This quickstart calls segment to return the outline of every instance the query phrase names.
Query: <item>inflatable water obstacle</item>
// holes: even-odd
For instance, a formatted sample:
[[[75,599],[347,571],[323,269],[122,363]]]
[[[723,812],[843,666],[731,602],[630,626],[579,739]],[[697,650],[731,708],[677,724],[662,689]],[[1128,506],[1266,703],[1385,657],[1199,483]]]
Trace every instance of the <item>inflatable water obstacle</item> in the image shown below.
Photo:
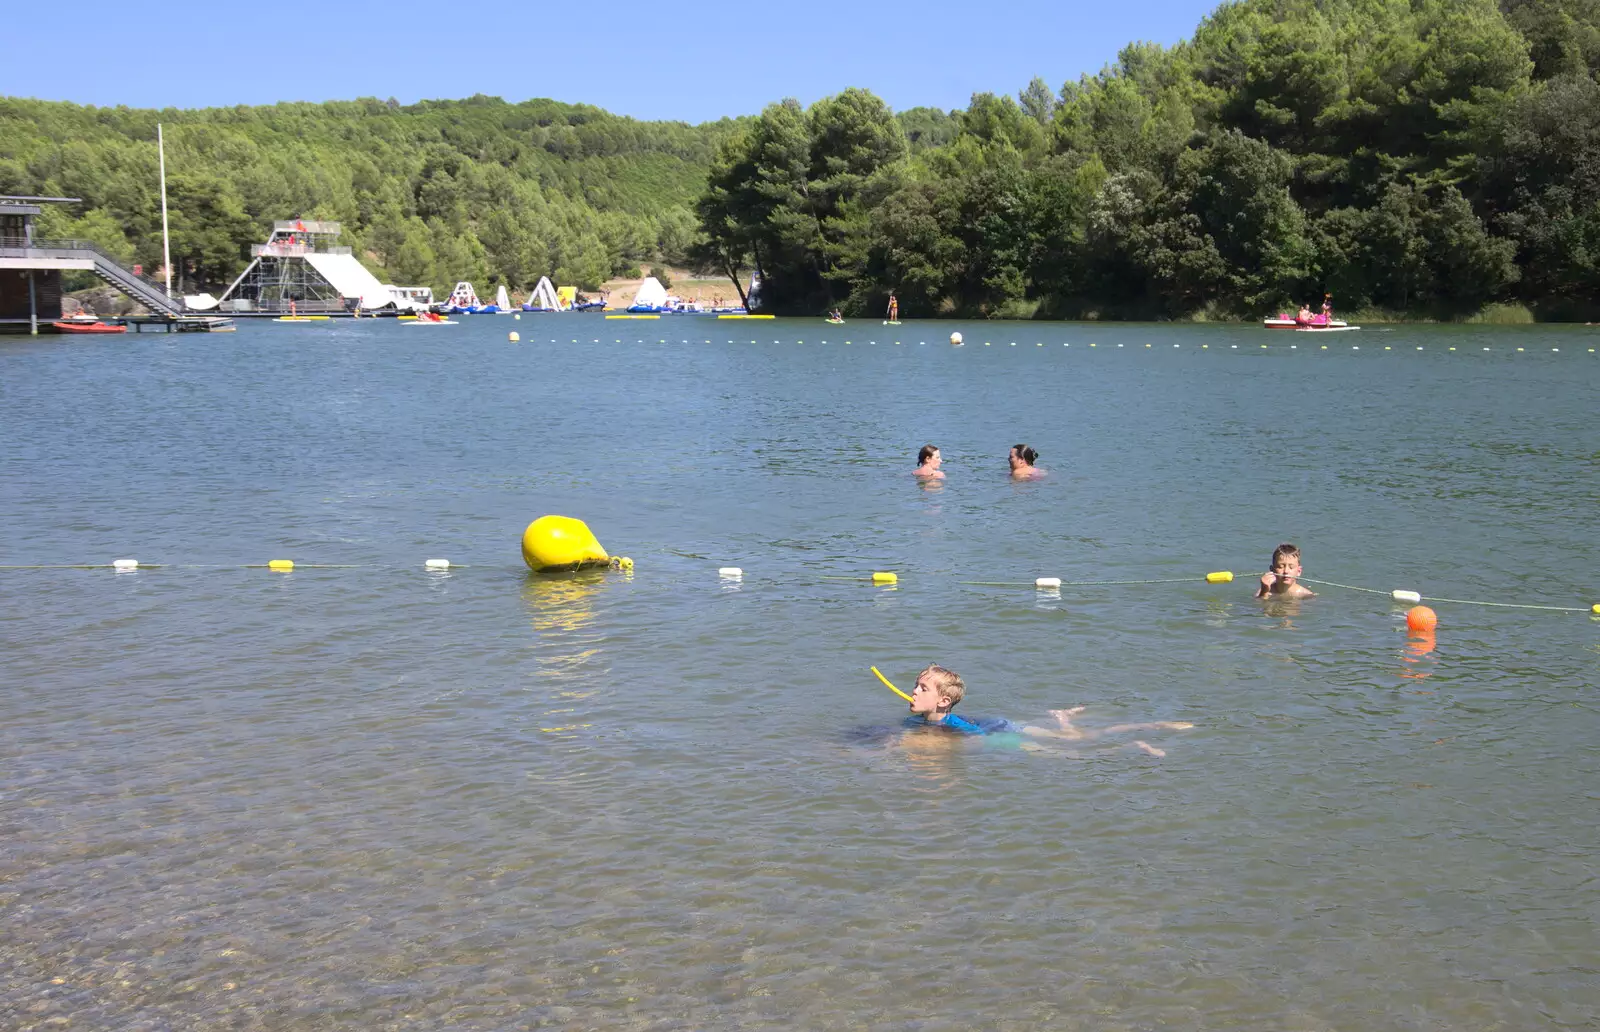
[[[614,566],[620,569],[632,570],[633,561],[625,557],[614,558],[609,555],[583,520],[557,515],[544,515],[529,524],[522,537],[521,552],[526,565],[535,572],[571,570],[600,566]]]

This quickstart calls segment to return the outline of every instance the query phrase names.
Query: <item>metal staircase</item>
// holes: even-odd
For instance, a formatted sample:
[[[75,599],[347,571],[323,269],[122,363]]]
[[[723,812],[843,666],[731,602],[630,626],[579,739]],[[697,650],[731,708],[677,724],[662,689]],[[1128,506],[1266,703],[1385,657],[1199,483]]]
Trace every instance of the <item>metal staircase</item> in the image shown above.
[[[154,312],[169,316],[179,316],[184,310],[181,300],[169,298],[160,283],[126,269],[96,244],[81,240],[36,240],[29,244],[10,240],[0,242],[0,256],[27,258],[60,258],[92,261],[92,271],[106,282]]]

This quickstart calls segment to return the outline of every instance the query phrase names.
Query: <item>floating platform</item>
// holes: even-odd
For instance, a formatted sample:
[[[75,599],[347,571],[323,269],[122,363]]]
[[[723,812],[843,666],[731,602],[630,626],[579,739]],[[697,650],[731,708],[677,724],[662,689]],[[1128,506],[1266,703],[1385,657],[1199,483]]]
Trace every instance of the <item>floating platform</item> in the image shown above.
[[[717,319],[730,319],[745,320],[749,319],[762,320],[767,320],[774,319],[775,316],[768,314],[718,314]]]
[[[210,316],[147,316],[124,316],[116,320],[136,332],[141,332],[148,327],[160,332],[179,333],[204,333],[235,332],[237,328],[232,317]]]

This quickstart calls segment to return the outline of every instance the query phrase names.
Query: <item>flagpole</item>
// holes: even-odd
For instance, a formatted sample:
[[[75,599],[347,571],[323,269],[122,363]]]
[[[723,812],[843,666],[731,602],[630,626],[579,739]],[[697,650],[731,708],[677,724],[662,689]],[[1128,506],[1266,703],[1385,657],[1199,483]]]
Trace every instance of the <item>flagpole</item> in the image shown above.
[[[160,175],[163,233],[163,266],[165,274],[165,287],[168,298],[172,297],[167,197],[165,175],[164,142],[162,127],[158,122],[158,149],[160,157]]]

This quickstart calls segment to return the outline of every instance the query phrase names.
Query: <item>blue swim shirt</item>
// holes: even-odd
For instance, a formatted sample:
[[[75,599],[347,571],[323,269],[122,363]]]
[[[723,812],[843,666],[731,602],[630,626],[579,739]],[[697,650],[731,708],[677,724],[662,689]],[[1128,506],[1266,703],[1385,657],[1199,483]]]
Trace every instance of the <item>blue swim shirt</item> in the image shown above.
[[[914,714],[906,717],[902,726],[906,728],[929,727],[938,727],[958,734],[975,735],[983,735],[997,733],[1017,733],[1021,731],[1021,726],[1003,718],[996,718],[974,721],[948,712],[941,720],[936,721],[930,720],[923,716]]]

